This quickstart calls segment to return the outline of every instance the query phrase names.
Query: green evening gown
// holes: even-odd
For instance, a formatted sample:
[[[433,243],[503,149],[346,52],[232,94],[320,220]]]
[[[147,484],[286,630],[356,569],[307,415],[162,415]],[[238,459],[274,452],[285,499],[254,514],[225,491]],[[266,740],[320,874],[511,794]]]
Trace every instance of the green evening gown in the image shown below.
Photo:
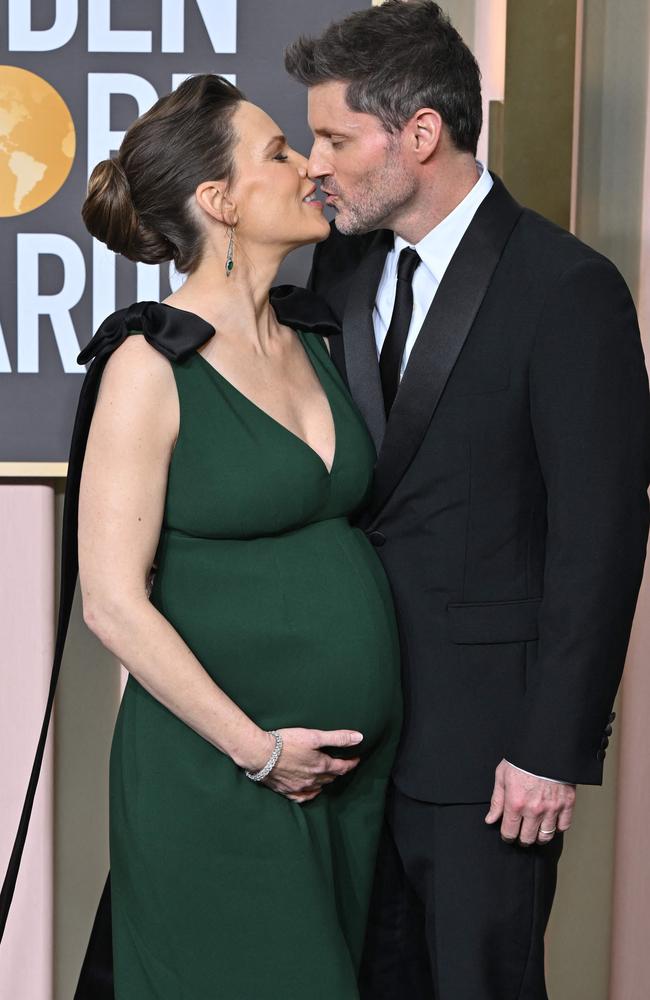
[[[301,806],[248,779],[242,770],[154,699],[130,675],[117,719],[110,761],[110,836],[115,1000],[354,1000],[387,783],[398,739],[401,716],[398,640],[389,587],[378,559],[363,532],[351,526],[347,517],[362,504],[370,486],[375,455],[373,444],[318,334],[300,332],[299,337],[328,398],[336,430],[336,451],[331,473],[308,445],[241,394],[198,351],[172,364],[180,401],[180,432],[171,463],[151,601],[178,632],[216,683],[261,727],[353,728],[364,734],[359,768],[328,786],[315,800]]]

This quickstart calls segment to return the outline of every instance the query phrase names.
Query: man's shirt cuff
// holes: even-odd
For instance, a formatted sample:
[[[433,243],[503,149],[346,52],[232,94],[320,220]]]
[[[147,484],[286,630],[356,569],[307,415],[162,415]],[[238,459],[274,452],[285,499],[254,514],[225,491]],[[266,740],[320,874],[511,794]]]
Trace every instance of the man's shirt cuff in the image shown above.
[[[560,784],[572,784],[572,783],[557,779],[550,778],[543,776],[537,775],[527,771],[513,764],[509,761],[506,761],[509,765],[522,773],[527,774],[538,779]]]

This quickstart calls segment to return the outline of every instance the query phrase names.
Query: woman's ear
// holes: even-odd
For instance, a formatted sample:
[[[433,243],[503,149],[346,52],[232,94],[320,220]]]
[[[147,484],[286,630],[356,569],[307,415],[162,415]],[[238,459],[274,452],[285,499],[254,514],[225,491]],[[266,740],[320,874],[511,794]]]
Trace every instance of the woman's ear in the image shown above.
[[[228,195],[225,181],[207,181],[200,184],[197,188],[195,194],[197,205],[212,218],[229,227],[235,226],[238,221],[237,207]]]

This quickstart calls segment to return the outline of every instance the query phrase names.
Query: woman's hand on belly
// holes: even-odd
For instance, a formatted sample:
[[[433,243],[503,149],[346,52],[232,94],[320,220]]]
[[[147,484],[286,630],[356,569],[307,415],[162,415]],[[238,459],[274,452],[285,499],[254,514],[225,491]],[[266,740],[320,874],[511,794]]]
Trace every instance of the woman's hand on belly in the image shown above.
[[[321,748],[348,748],[359,744],[364,739],[361,733],[349,730],[326,731],[298,728],[279,729],[283,740],[282,752],[277,763],[263,783],[274,791],[300,804],[312,800],[322,791],[323,787],[351,771],[358,765],[360,758],[341,759],[323,752]],[[273,752],[274,738],[268,734],[270,740],[267,761]]]

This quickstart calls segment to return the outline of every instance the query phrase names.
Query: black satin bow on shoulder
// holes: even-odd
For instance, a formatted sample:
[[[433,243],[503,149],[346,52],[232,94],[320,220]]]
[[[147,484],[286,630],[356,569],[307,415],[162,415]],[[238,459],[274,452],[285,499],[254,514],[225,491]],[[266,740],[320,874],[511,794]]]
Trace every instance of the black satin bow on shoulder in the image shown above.
[[[88,364],[92,359],[99,360],[109,355],[124,341],[130,332],[142,332],[146,340],[171,361],[184,361],[199,347],[214,335],[215,327],[194,313],[153,301],[138,302],[110,315],[101,325],[77,358],[78,364]],[[282,285],[271,288],[269,300],[281,324],[329,337],[340,332],[336,319],[325,301],[311,291],[291,285]]]
[[[141,332],[149,343],[171,361],[182,362],[214,335],[215,329],[198,315],[153,301],[134,304],[109,316],[79,354],[78,364],[91,363],[82,385],[71,439],[63,516],[60,597],[55,652],[47,702],[43,722],[14,845],[0,894],[0,942],[3,935],[14,892],[39,777],[70,616],[78,572],[77,523],[80,479],[89,430],[103,370],[110,355],[133,332]],[[315,294],[291,284],[271,288],[270,301],[280,322],[293,328],[326,336],[336,335],[340,330],[327,304]]]
[[[318,334],[324,337],[329,337],[341,334],[341,328],[334,314],[327,303],[317,294],[306,289],[291,285],[280,285],[270,289],[270,301],[280,323],[302,331]]]
[[[141,332],[147,341],[170,361],[183,361],[195,350],[215,334],[214,327],[193,313],[152,301],[137,303],[111,314],[101,325],[77,358],[78,364],[88,364],[93,358],[97,362],[109,355],[133,332]]]

